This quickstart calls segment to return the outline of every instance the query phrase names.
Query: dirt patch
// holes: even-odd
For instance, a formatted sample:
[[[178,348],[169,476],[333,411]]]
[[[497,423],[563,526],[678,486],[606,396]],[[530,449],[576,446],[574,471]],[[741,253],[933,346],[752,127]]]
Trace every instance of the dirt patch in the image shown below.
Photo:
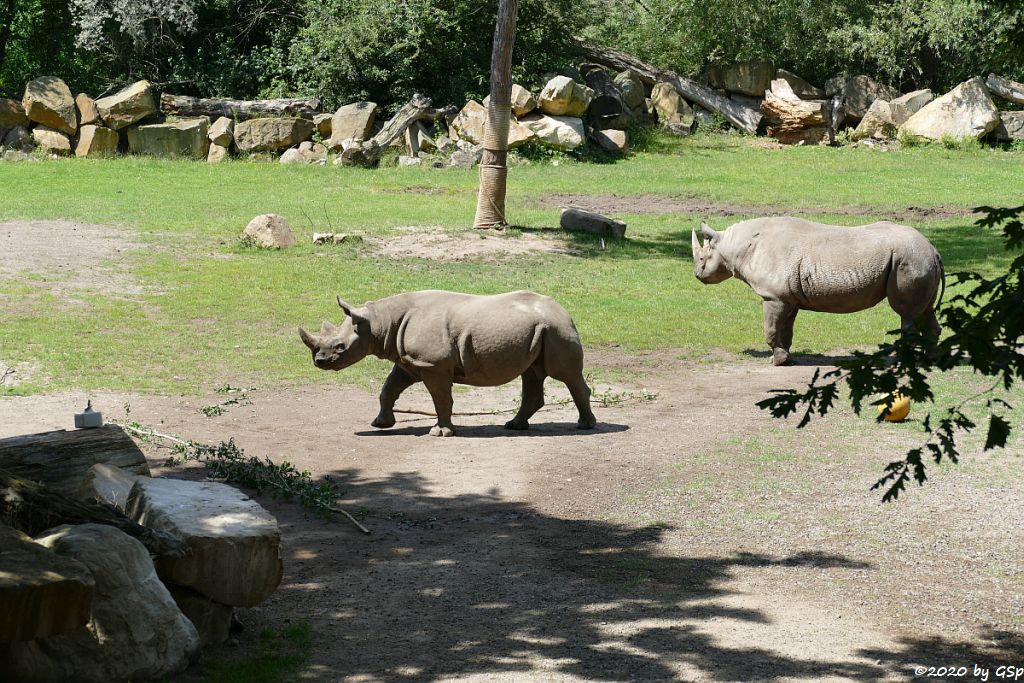
[[[705,216],[814,215],[827,214],[864,217],[880,220],[888,219],[906,221],[967,217],[975,215],[971,209],[957,206],[915,207],[886,211],[875,207],[847,206],[824,209],[820,207],[781,207],[766,205],[725,203],[696,197],[669,197],[658,195],[606,195],[553,194],[542,197],[537,204],[544,208],[561,208],[572,206],[605,214],[689,214]]]
[[[111,226],[86,224],[61,220],[51,221],[34,220],[0,222],[0,276],[10,276],[27,272],[40,275],[39,283],[59,292],[68,292],[72,290],[90,290],[103,293],[107,296],[121,296],[137,294],[142,290],[124,270],[111,261],[124,252],[142,247],[131,240],[132,235],[125,230]]]
[[[416,233],[386,237],[368,237],[365,242],[375,247],[375,253],[390,258],[418,258],[449,261],[492,261],[535,253],[573,254],[577,253],[563,242],[547,237],[530,233],[523,233],[517,236],[501,236],[485,232],[452,233],[420,231]]]
[[[457,438],[426,437],[432,418],[402,413],[395,428],[377,431],[368,425],[378,408],[375,394],[343,386],[266,387],[249,393],[252,402],[208,419],[198,409],[224,399],[219,393],[190,397],[94,393],[93,405],[116,417],[129,400],[134,420],[211,444],[232,437],[248,454],[286,461],[339,484],[343,505],[373,531],[365,537],[344,521],[312,518],[293,504],[259,498],[281,521],[286,574],[279,590],[260,607],[238,611],[245,628],[237,644],[203,654],[206,663],[256,654],[260,630],[308,620],[317,639],[310,663],[295,679],[333,681],[566,681],[913,680],[913,666],[1020,664],[1024,653],[1024,487],[1015,458],[968,455],[960,467],[930,472],[930,482],[895,505],[881,505],[869,487],[887,461],[920,438],[908,425],[877,425],[840,410],[799,432],[754,407],[772,388],[801,386],[817,368],[811,365],[775,369],[764,360],[685,363],[666,352],[629,360],[607,349],[588,355],[590,366],[657,370],[655,376],[615,390],[657,389],[657,399],[596,408],[599,426],[579,432],[563,386],[549,380],[548,403],[525,433],[502,430],[506,415],[487,414],[457,417]],[[71,393],[0,400],[0,436],[67,427],[87,396]],[[513,408],[518,386],[458,391],[457,413]],[[430,411],[430,396],[418,385],[402,396],[400,408]],[[157,474],[201,478],[201,469],[163,469],[164,451],[150,451]],[[201,665],[186,679],[199,680]]]

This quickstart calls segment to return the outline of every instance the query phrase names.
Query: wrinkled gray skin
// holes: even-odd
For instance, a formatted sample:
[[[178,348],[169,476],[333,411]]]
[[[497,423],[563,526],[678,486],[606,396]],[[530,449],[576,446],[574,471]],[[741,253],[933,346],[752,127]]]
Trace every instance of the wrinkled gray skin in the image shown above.
[[[395,364],[380,393],[380,411],[371,426],[385,428],[395,425],[394,404],[404,390],[422,380],[433,400],[438,423],[429,431],[433,436],[452,436],[452,385],[497,386],[522,377],[522,402],[517,415],[505,425],[506,429],[527,430],[529,420],[544,404],[543,381],[550,376],[566,384],[579,412],[578,428],[590,429],[597,423],[590,406],[590,392],[583,375],[583,351],[575,325],[566,310],[551,298],[526,291],[484,296],[432,290],[398,294],[354,308],[337,299],[348,318],[339,326],[324,322],[319,336],[299,329],[301,339],[312,352],[314,365],[325,370],[341,370],[372,354]]]
[[[695,232],[691,233],[695,276],[704,284],[717,284],[733,276],[748,284],[763,300],[764,332],[776,366],[789,363],[795,317],[800,310],[847,314],[873,307],[885,298],[900,317],[904,331],[916,325],[937,338],[941,330],[932,307],[940,286],[945,287],[945,276],[941,257],[931,243],[915,229],[885,221],[852,228],[821,224],[789,216],[740,221],[721,233],[702,223],[703,246]]]

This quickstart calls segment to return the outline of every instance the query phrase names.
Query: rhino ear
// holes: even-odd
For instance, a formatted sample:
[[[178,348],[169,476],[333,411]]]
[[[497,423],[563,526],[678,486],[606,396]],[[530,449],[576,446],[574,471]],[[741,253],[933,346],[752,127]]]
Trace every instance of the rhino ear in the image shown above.
[[[348,313],[351,320],[353,328],[356,330],[357,334],[370,333],[370,327],[369,312],[366,307],[356,309],[351,309]]]
[[[691,231],[691,241],[692,255],[696,258],[701,248],[701,245],[696,233],[696,231]]]
[[[300,327],[298,331],[301,339],[306,346],[310,349],[315,351],[318,347],[317,341],[315,337]]]
[[[716,243],[720,236],[720,234],[711,228],[706,222],[701,222],[701,234],[706,240],[710,240]]]

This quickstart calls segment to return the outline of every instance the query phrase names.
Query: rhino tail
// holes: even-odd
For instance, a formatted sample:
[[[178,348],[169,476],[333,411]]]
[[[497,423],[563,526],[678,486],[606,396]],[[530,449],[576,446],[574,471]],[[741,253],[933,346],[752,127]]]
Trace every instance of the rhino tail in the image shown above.
[[[941,256],[937,252],[936,255],[940,272],[941,282],[941,288],[938,299],[933,308],[936,310],[940,307],[943,299],[946,287],[946,274]]]

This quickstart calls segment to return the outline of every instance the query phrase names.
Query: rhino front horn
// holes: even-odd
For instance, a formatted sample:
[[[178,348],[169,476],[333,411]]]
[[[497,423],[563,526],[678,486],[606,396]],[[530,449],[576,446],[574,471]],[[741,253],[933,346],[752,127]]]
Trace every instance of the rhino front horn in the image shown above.
[[[698,238],[695,230],[691,232],[691,245],[693,254],[695,257],[701,248],[701,245]]]
[[[300,337],[303,342],[306,346],[312,350],[315,350],[318,346],[314,337],[309,333],[300,327],[298,329]]]

